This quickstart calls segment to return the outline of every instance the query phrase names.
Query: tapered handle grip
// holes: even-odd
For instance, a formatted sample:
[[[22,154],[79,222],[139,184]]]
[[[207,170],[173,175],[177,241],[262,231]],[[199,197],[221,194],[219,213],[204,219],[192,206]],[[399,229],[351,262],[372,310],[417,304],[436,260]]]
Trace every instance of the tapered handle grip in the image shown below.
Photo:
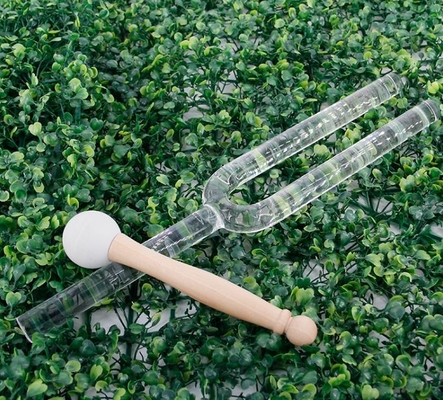
[[[114,239],[108,251],[109,260],[129,266],[160,280],[179,290],[203,304],[242,320],[267,328],[278,334],[285,333],[291,343],[297,346],[310,344],[315,340],[317,333],[317,327],[313,320],[305,316],[292,317],[290,311],[280,309],[248,291],[226,280],[211,273],[172,259],[143,246],[124,234],[118,234]]]

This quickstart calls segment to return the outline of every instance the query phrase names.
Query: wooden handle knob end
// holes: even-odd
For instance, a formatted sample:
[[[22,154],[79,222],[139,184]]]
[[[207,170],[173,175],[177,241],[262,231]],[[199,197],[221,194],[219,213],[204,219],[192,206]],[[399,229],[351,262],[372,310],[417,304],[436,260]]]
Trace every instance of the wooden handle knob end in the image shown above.
[[[301,315],[299,316],[291,317],[286,326],[284,331],[286,336],[291,343],[297,346],[307,345],[313,343],[317,336],[317,327],[314,321],[310,318],[306,316]]]

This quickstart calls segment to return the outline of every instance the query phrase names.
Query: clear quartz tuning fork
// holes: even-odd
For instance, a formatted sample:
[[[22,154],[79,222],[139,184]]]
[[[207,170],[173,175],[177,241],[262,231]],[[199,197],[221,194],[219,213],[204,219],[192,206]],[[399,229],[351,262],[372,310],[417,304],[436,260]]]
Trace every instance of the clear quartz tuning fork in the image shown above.
[[[432,101],[425,101],[317,167],[271,196],[253,205],[236,205],[230,199],[228,195],[239,186],[323,138],[396,95],[402,88],[401,78],[392,73],[377,80],[318,113],[285,131],[225,165],[214,173],[204,187],[202,208],[142,244],[172,258],[220,229],[241,233],[254,232],[273,226],[346,179],[428,126],[439,118],[439,105]],[[33,332],[48,332],[52,327],[61,325],[69,318],[88,309],[141,277],[144,274],[115,262],[100,269],[18,317],[17,322],[30,341]]]

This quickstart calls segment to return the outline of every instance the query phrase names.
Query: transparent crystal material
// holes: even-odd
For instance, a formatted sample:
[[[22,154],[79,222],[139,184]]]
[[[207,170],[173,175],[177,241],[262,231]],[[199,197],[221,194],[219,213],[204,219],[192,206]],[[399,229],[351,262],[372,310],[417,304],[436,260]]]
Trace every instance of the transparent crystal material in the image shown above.
[[[172,258],[222,228],[235,232],[255,232],[274,225],[395,147],[439,118],[439,106],[430,101],[422,103],[354,145],[312,170],[302,177],[273,195],[253,205],[241,206],[234,204],[229,198],[230,193],[239,186],[331,133],[396,95],[402,87],[401,79],[396,74],[389,74],[271,139],[216,171],[205,185],[202,208],[158,235],[142,244]],[[17,321],[29,341],[33,332],[48,332],[51,328],[62,324],[69,318],[84,311],[122,289],[143,275],[139,272],[115,262],[96,271],[82,280],[18,317]]]
[[[219,215],[223,215],[223,227],[227,230],[235,232],[256,232],[274,225],[295,212],[305,205],[345,180],[369,164],[373,162],[436,120],[439,115],[439,107],[434,101],[426,101],[406,112],[394,120],[307,173],[303,176],[271,196],[253,205],[238,205],[229,200],[229,193],[230,187],[216,175],[221,171],[223,177],[230,179],[231,175],[226,174],[223,167],[208,181],[205,191],[205,201],[218,211]]]

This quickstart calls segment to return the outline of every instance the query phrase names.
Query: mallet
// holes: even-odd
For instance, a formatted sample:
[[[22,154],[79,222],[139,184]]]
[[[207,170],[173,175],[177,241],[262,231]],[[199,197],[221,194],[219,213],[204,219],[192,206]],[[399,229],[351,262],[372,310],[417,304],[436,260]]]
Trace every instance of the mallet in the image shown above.
[[[63,245],[67,255],[75,263],[86,268],[98,268],[113,262],[119,263],[131,267],[162,281],[204,304],[234,317],[269,329],[278,334],[285,334],[291,343],[297,346],[311,344],[317,336],[317,327],[313,320],[305,316],[298,316],[292,317],[290,311],[280,309],[248,291],[226,280],[211,273],[172,259],[154,251],[138,243],[121,232],[116,222],[109,215],[95,211],[87,211],[77,215],[70,220],[64,229],[63,238]]]

